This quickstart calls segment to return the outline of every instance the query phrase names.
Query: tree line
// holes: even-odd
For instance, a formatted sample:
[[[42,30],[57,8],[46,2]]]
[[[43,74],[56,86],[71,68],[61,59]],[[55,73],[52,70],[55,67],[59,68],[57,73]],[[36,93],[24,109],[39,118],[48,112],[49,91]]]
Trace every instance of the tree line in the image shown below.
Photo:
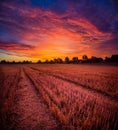
[[[100,57],[93,56],[90,58],[89,59],[87,55],[83,55],[82,58],[82,59],[77,58],[79,57],[73,57],[71,60],[69,57],[65,57],[65,58],[64,60],[60,58],[55,58],[52,60],[47,60],[43,61],[39,60],[36,62],[35,63],[40,64],[42,63],[47,64],[54,64],[56,63],[61,64],[65,63],[66,64],[72,64],[87,63],[118,63],[118,54],[114,55],[110,56],[112,57],[105,57],[105,59],[104,59]],[[25,60],[21,62],[16,62],[14,61],[10,62],[5,60],[1,60],[0,63],[1,64],[30,64],[35,62],[30,61],[26,60]]]

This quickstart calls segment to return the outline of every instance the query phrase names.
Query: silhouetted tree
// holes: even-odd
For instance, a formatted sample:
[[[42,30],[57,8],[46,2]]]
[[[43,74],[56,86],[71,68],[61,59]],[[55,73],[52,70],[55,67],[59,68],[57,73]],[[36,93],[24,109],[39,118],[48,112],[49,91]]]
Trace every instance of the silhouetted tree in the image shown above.
[[[58,63],[63,63],[63,60],[60,58],[57,59]]]
[[[97,57],[97,62],[103,62],[103,58],[99,57],[98,59]]]
[[[63,60],[60,58],[56,58],[52,61],[54,61],[54,63],[63,63]]]
[[[1,60],[1,64],[6,64],[7,63],[6,60]]]
[[[16,62],[14,61],[10,62],[13,64],[16,64]]]
[[[44,63],[48,64],[49,62],[50,64],[49,60],[45,60]]]
[[[40,60],[37,61],[38,65],[39,64],[43,62]]]
[[[111,62],[111,58],[109,57],[105,57],[105,62]]]
[[[94,56],[91,57],[91,62],[94,63],[98,63],[103,61],[104,60],[100,57],[98,58]]]
[[[54,63],[58,63],[58,61],[55,57],[54,62]]]
[[[21,63],[24,64],[29,64],[33,62],[31,61],[26,60],[25,62],[25,60]]]
[[[82,58],[84,60],[88,60],[88,59],[87,55],[83,55]]]
[[[70,61],[69,57],[65,57],[65,63],[68,63],[66,64],[70,63]]]
[[[50,64],[54,64],[54,61],[52,60],[49,61]]]
[[[64,63],[68,64],[71,63],[99,63],[103,62],[103,59],[100,57],[92,56],[92,57],[88,59],[87,55],[83,55],[82,58],[84,60],[79,60],[78,57],[73,57],[71,61],[69,58],[70,57],[65,57],[64,61],[60,58],[56,58],[52,60],[46,60],[43,62],[40,60],[39,60],[35,63],[48,63],[52,64],[57,63],[61,63],[59,64]],[[10,62],[5,60],[1,60],[0,63],[1,64],[29,64],[33,62],[31,61],[25,60],[21,62],[16,62],[14,61]],[[105,62],[112,63],[110,62],[118,63],[118,54],[114,54],[116,55],[112,55],[111,57],[105,57],[104,64]]]
[[[111,61],[114,62],[118,62],[118,54],[114,55],[111,56]]]
[[[79,63],[79,61],[78,57],[73,57],[72,59],[72,63]]]

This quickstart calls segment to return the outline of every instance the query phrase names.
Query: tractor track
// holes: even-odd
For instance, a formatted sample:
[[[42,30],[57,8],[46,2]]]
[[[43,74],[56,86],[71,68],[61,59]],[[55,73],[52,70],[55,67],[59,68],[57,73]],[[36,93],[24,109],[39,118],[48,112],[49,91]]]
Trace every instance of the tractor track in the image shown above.
[[[40,94],[36,89],[33,83],[30,78],[29,78],[27,73],[25,72],[24,68],[21,68],[21,71],[20,78],[16,92],[15,99],[15,103],[13,109],[13,115],[15,115],[14,120],[14,129],[17,130],[38,130],[42,129],[51,130],[55,130],[55,127],[57,127],[57,124],[55,120],[51,114],[47,107],[44,103],[42,98]]]
[[[47,71],[43,71],[33,67],[28,67],[35,71],[37,71],[43,74],[54,77],[55,78],[59,79],[66,82],[76,85],[78,87],[79,87],[84,90],[92,93],[93,94],[97,94],[99,98],[100,96],[102,100],[103,99],[106,99],[111,102],[113,102],[117,104],[118,104],[118,99],[114,97],[112,97],[106,93],[103,92],[98,90],[93,89],[78,82],[72,80],[65,77],[61,77],[60,75],[54,74]]]

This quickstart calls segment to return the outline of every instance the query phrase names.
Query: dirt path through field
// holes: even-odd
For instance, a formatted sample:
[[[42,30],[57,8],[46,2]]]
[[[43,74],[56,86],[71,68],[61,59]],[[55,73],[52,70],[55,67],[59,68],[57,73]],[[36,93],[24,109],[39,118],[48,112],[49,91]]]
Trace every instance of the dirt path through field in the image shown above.
[[[43,100],[39,93],[35,90],[35,88],[30,80],[29,80],[24,71],[22,67],[21,71],[20,80],[18,86],[18,88],[16,92],[15,103],[14,108],[14,112],[16,116],[15,120],[16,124],[15,129],[20,130],[41,130],[45,128],[46,130],[51,129],[51,130],[55,128],[56,126],[56,122],[50,113],[46,106],[43,102]]]

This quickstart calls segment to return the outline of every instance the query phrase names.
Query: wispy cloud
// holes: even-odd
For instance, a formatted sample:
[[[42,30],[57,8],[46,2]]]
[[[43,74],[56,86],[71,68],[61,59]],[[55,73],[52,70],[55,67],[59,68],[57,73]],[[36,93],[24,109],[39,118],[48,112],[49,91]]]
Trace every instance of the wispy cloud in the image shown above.
[[[22,50],[29,50],[30,48],[30,50],[34,48],[33,45],[28,45],[19,43],[15,43],[5,42],[0,41],[0,49],[7,50],[15,51]]]

